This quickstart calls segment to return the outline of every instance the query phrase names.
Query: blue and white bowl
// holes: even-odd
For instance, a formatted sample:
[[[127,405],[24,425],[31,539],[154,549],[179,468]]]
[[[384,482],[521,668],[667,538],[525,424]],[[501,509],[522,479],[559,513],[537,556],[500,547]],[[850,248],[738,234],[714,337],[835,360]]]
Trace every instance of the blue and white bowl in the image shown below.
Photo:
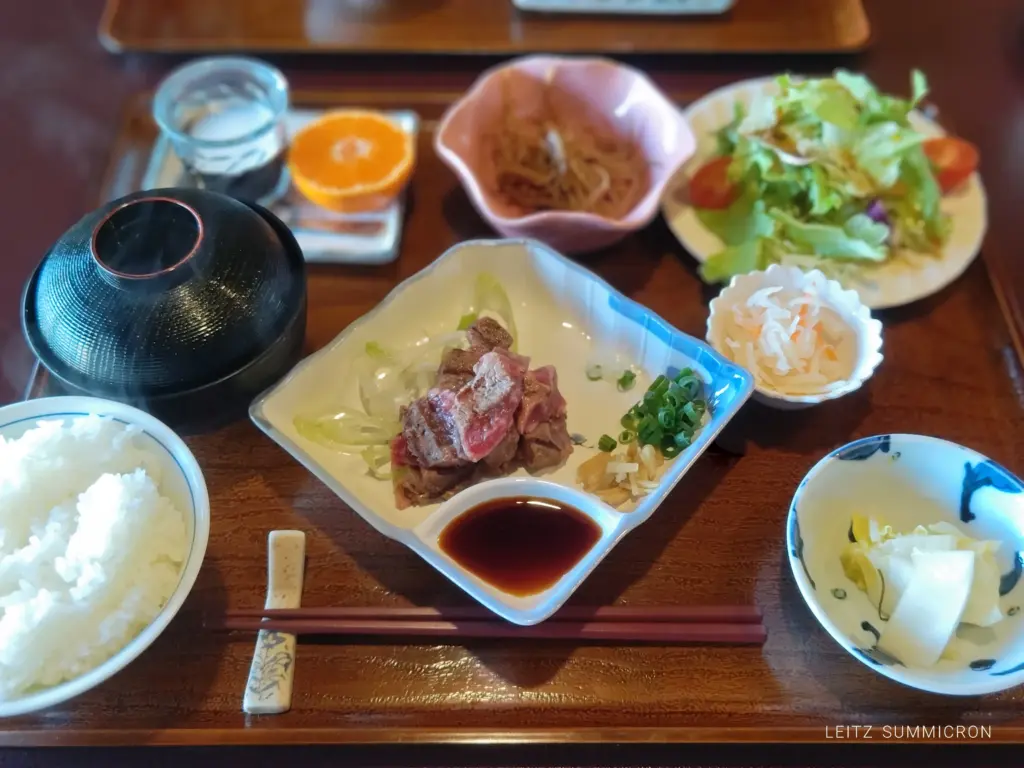
[[[1024,587],[1021,583],[1024,543],[1024,483],[1009,471],[975,451],[937,438],[894,433],[860,439],[830,453],[811,470],[799,486],[790,507],[787,524],[787,552],[796,582],[811,611],[835,640],[860,661],[893,680],[918,689],[949,695],[980,695],[1005,690],[1024,682]],[[844,574],[839,555],[848,541],[852,513],[879,516],[899,532],[942,521],[951,523],[973,538],[1000,540],[1000,604],[1007,617],[989,629],[961,625],[951,646],[958,659],[944,659],[928,669],[907,667],[875,648],[882,624],[876,605]]]
[[[177,587],[154,620],[110,658],[79,676],[51,687],[35,690],[22,697],[0,702],[0,719],[45,709],[69,700],[101,684],[124,668],[146,650],[167,627],[180,609],[195,583],[205,556],[210,530],[210,503],[204,476],[194,456],[179,436],[155,417],[126,404],[90,397],[68,396],[35,399],[0,407],[0,435],[7,439],[16,439],[42,421],[68,420],[83,416],[98,415],[138,427],[141,431],[138,444],[151,453],[159,463],[161,475],[160,492],[171,499],[184,514],[186,535],[190,545]]]

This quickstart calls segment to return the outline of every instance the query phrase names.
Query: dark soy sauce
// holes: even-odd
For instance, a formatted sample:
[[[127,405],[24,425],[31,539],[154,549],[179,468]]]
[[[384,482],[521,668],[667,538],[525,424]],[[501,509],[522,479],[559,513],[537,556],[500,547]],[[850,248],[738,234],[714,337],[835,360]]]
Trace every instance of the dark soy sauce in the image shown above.
[[[591,518],[572,506],[554,500],[525,497],[510,497],[487,502],[472,508],[452,521],[442,530],[439,540],[440,549],[465,569],[504,592],[518,596],[537,594],[552,586],[579,562],[601,537],[601,528]]]

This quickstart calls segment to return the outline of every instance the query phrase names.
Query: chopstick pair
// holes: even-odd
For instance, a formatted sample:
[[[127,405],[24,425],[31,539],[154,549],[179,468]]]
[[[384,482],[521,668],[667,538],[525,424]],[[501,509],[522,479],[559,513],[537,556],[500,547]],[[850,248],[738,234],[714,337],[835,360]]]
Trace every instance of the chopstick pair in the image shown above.
[[[544,622],[530,626],[520,626],[509,623],[482,607],[466,606],[437,609],[426,607],[394,608],[359,607],[351,608],[245,609],[228,611],[224,616],[208,619],[206,625],[210,630],[249,631],[268,630],[299,634],[350,636],[394,636],[462,639],[477,638],[538,639],[676,644],[687,643],[712,644],[763,644],[766,637],[759,610],[753,606],[591,607],[566,607]]]

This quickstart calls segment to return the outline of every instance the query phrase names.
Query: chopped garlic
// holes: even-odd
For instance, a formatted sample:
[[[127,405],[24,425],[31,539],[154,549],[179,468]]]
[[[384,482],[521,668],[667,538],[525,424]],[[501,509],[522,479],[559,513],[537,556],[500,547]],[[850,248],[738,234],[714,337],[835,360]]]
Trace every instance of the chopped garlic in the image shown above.
[[[615,454],[600,452],[582,463],[577,470],[577,482],[588,492],[593,493],[610,505],[618,507],[629,502],[634,502],[658,488],[658,481],[666,466],[664,457],[651,444],[640,448],[634,441]]]

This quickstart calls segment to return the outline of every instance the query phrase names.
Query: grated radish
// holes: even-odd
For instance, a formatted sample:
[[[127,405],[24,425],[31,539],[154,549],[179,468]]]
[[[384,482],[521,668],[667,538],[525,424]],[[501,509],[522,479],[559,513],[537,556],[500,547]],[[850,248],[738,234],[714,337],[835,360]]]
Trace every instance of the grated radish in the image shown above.
[[[822,393],[841,385],[852,373],[852,360],[848,350],[854,332],[833,309],[825,305],[815,285],[800,291],[775,286],[763,288],[753,293],[743,302],[733,306],[727,319],[724,342],[732,359],[752,372],[758,385],[780,392],[792,394]]]

